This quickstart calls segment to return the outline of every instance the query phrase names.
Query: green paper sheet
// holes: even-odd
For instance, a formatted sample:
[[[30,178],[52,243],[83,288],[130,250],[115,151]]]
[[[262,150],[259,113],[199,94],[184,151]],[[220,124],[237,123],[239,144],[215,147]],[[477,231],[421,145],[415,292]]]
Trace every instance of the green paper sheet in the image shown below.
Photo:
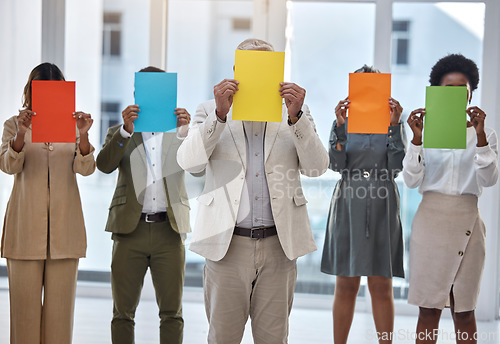
[[[467,87],[463,86],[456,87],[454,86],[428,86],[426,89],[426,113],[424,119],[423,144],[425,148],[454,149],[466,149],[466,144],[467,116],[466,112],[467,104]]]

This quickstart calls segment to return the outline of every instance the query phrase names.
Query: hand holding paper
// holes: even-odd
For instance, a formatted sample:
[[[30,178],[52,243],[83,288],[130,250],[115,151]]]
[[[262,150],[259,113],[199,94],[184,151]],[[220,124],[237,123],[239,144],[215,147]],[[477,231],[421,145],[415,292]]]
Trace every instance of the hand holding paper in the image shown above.
[[[484,129],[486,115],[483,110],[476,106],[474,106],[467,109],[467,113],[470,117],[470,122],[474,127],[476,131],[477,137],[477,146],[482,147],[488,145],[488,143]]]
[[[337,120],[336,126],[338,127],[344,124],[345,124],[346,119],[347,115],[347,111],[349,108],[350,101],[347,97],[346,99],[339,101],[335,109],[336,120]]]
[[[17,116],[18,126],[18,135],[24,135],[28,129],[31,124],[32,120],[31,119],[33,115],[37,115],[32,111],[27,109],[22,109],[24,110],[19,110],[19,115]]]
[[[180,137],[186,137],[188,133],[190,120],[191,119],[190,115],[186,109],[182,108],[175,108],[175,113],[177,117],[177,124],[178,132]]]
[[[412,131],[414,136],[411,142],[415,145],[417,145],[417,146],[422,144],[422,135],[424,123],[425,110],[424,108],[420,108],[413,111],[412,111],[407,120],[407,122],[410,127]]]
[[[225,79],[214,87],[214,94],[216,105],[216,114],[222,121],[226,120],[227,113],[228,113],[233,103],[233,98],[235,94],[239,89],[238,86],[239,82],[233,79]]]
[[[390,114],[390,120],[391,126],[395,126],[399,124],[401,116],[403,109],[399,102],[395,99],[391,97],[389,98]]]
[[[80,111],[76,112],[75,112],[73,116],[76,120],[77,127],[79,130],[80,135],[84,135],[88,133],[88,131],[92,125],[93,124],[93,120],[91,117],[91,115]]]
[[[138,105],[130,105],[122,111],[122,116],[124,124],[123,125],[124,129],[131,135],[134,131],[134,121],[139,117],[138,114],[140,110]]]
[[[281,97],[285,100],[285,104],[287,108],[290,119],[292,123],[296,123],[298,113],[300,112],[304,102],[306,90],[293,83],[287,83],[283,82],[279,84],[281,87],[279,90]]]

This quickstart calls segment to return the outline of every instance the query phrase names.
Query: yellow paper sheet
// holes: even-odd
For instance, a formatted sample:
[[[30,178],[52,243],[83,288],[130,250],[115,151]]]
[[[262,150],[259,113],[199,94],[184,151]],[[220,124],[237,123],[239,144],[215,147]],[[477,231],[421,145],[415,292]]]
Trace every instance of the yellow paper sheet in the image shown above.
[[[237,50],[235,57],[235,71],[234,76],[235,80],[239,81],[238,90],[234,96],[233,105],[232,119],[237,120],[271,122],[281,122],[282,118],[282,99],[279,92],[281,82],[283,82],[284,74],[284,52],[255,51],[249,50]]]

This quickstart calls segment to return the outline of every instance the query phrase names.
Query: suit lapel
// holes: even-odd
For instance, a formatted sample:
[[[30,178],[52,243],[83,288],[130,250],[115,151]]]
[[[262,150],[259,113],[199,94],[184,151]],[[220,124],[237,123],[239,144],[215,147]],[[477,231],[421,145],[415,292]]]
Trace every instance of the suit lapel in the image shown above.
[[[239,154],[239,155],[245,170],[247,165],[246,156],[246,140],[242,121],[233,121],[232,116],[228,115],[227,118],[228,125],[230,132]]]
[[[147,161],[144,144],[142,136],[142,133],[136,132],[132,135],[132,140],[136,146],[138,150],[139,154],[143,160],[143,162],[146,166],[147,162]]]
[[[162,153],[161,157],[162,163],[162,171],[166,166],[169,152],[172,145],[172,140],[174,139],[174,135],[165,133],[163,133],[162,144]],[[165,173],[165,171],[162,172]]]
[[[277,137],[281,124],[281,122],[267,122],[266,130],[265,135],[264,150],[265,158],[264,162],[267,162],[267,160],[273,147]]]

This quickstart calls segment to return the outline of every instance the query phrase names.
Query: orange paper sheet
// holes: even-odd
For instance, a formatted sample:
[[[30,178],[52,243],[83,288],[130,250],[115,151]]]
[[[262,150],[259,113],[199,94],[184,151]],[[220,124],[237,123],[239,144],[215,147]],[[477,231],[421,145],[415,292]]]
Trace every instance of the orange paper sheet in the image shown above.
[[[348,125],[347,129],[349,133],[387,134],[390,123],[390,112],[389,99],[391,96],[391,74],[377,73],[351,73],[349,76],[349,100],[351,101],[348,113]]]
[[[73,112],[75,112],[75,82],[59,81],[41,81],[37,80],[32,82],[32,110],[37,114],[32,119],[32,142],[71,143],[76,142],[76,121],[73,117]]]

